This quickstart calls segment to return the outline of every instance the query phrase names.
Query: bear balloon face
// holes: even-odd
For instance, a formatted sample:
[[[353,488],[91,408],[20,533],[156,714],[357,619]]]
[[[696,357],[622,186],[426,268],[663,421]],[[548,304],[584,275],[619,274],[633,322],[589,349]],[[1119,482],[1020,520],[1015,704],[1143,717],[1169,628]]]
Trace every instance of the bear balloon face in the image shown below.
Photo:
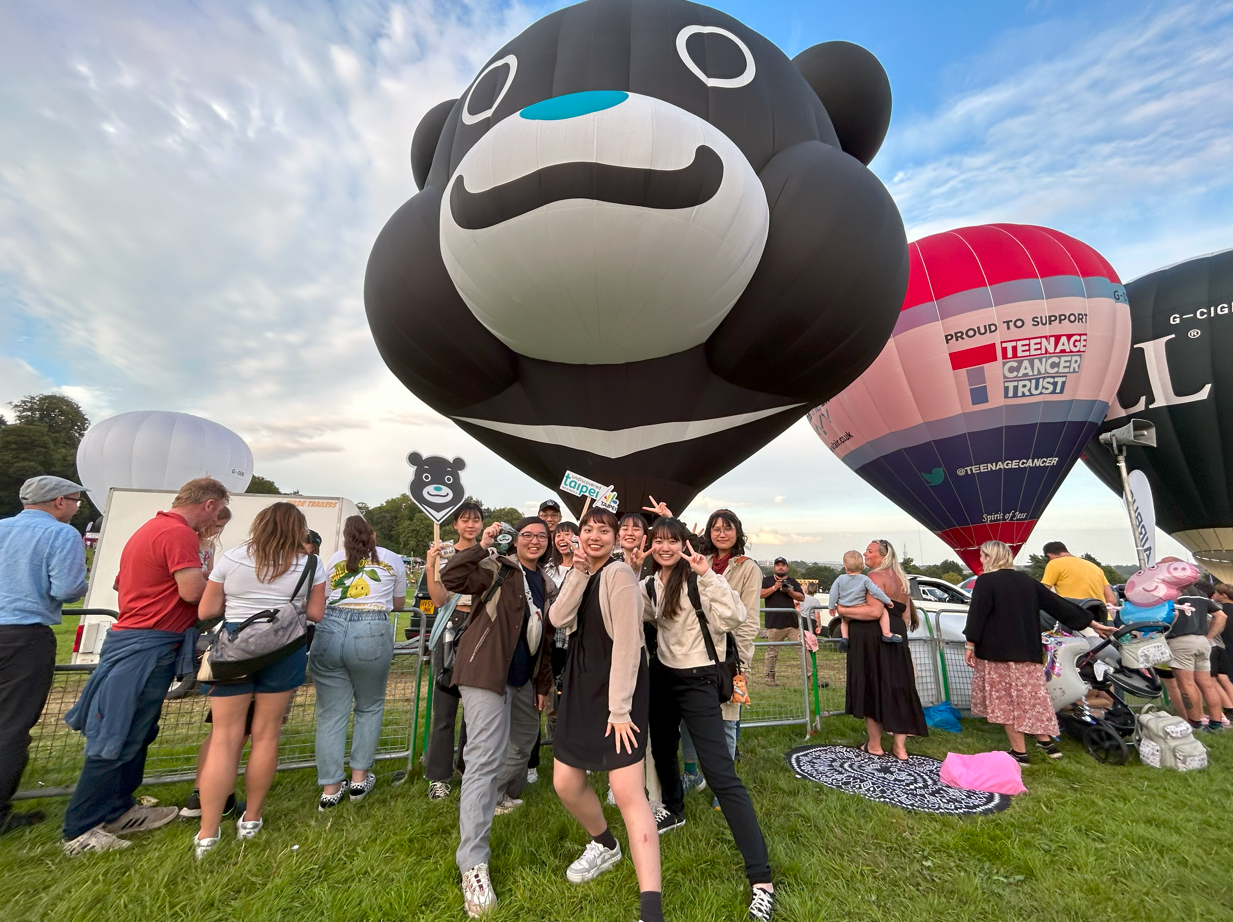
[[[761,257],[769,224],[769,209],[759,178],[739,148],[709,122],[655,97],[607,90],[568,94],[532,104],[485,133],[465,155],[441,198],[441,251],[452,280],[475,317],[510,348],[527,357],[577,364],[613,364],[666,356],[705,342],[744,290]],[[553,252],[555,261],[550,274],[535,253]],[[648,240],[672,240],[672,247],[644,246]],[[672,319],[663,326],[644,321],[658,316]]]
[[[891,114],[889,86],[875,58],[844,42],[815,46],[791,61],[773,44],[727,15],[683,0],[591,0],[548,15],[498,50],[459,97],[428,112],[412,142],[412,170],[421,191],[392,217],[373,248],[365,284],[366,308],[379,350],[391,369],[421,398],[541,482],[554,486],[565,469],[581,470],[635,501],[650,491],[676,507],[856,376],[876,355],[893,327],[906,284],[907,258],[902,222],[884,187],[865,167],[879,146]]]

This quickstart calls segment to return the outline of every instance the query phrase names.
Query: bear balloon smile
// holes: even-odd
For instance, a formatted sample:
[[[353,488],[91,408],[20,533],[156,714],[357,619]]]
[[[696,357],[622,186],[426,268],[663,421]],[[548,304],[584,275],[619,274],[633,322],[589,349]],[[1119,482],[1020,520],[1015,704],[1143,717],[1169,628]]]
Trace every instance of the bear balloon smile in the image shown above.
[[[840,41],[816,45],[790,61],[775,45],[727,15],[683,0],[593,0],[549,14],[498,51],[459,97],[426,113],[411,140],[412,173],[420,191],[394,214],[374,244],[365,281],[365,308],[382,359],[412,392],[541,483],[554,488],[567,468],[608,484],[635,506],[649,493],[680,511],[706,486],[854,379],[874,360],[893,328],[907,283],[907,246],[900,215],[881,182],[867,169],[890,124],[890,89],[880,64],[864,49]]]

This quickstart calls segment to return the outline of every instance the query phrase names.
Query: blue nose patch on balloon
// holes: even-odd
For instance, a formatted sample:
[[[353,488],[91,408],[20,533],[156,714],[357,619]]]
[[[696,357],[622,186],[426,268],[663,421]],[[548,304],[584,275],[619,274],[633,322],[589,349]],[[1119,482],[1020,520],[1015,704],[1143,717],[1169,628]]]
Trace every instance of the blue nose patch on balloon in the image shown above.
[[[522,118],[532,120],[563,120],[573,118],[614,107],[625,101],[629,94],[622,91],[588,91],[569,94],[544,100],[526,107],[520,113]]]

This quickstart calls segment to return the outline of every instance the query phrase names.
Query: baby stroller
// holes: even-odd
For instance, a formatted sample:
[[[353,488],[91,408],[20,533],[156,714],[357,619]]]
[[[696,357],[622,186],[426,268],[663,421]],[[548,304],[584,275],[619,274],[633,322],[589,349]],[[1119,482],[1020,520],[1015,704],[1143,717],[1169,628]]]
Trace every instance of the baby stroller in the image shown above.
[[[1070,633],[1042,612],[1042,622],[1047,618],[1045,641],[1050,650],[1046,676],[1046,686],[1063,732],[1082,743],[1092,757],[1103,764],[1120,765],[1128,762],[1136,725],[1136,711],[1126,702],[1126,695],[1152,702],[1162,696],[1162,684],[1153,668],[1134,668],[1123,661],[1122,647],[1133,639],[1167,631],[1169,626],[1166,622],[1143,622],[1121,627],[1106,639],[1096,640]],[[1113,701],[1099,716],[1086,700],[1088,691],[1104,691]],[[1090,599],[1077,603],[1091,611]]]

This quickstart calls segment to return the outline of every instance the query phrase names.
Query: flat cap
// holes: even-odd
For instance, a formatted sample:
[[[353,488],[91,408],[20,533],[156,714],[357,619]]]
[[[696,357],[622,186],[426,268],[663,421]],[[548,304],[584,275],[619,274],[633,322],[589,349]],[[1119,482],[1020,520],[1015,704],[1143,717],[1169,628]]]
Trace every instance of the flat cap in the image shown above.
[[[85,493],[84,487],[69,480],[57,476],[47,475],[41,475],[26,480],[22,485],[19,492],[19,499],[24,504],[38,504],[51,501],[59,497],[74,493]]]

